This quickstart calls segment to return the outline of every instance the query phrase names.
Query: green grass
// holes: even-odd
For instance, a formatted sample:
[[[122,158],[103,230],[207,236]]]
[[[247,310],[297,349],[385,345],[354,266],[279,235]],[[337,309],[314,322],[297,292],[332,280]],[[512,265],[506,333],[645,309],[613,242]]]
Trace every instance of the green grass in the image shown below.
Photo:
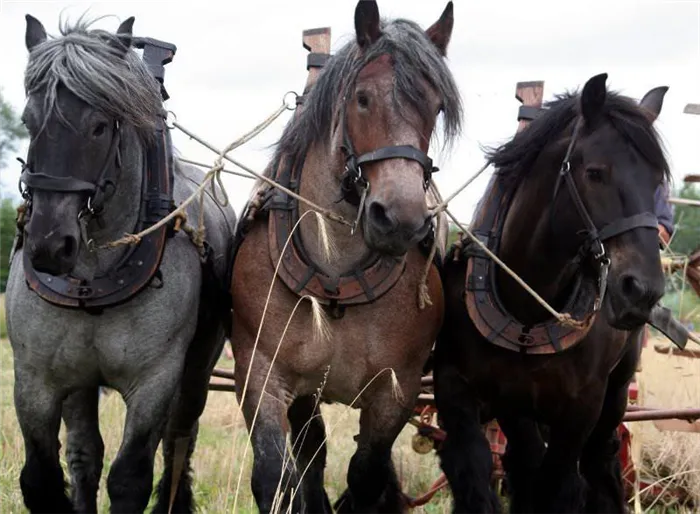
[[[250,490],[251,449],[243,461],[244,446],[247,441],[247,432],[240,414],[234,424],[238,409],[234,394],[225,392],[211,392],[200,425],[199,437],[194,458],[194,492],[200,513],[232,512],[239,472],[243,473],[236,512],[257,513]],[[0,343],[0,513],[5,514],[26,512],[19,487],[19,474],[24,461],[23,443],[16,418],[12,397],[13,379],[12,352],[8,341],[4,338]],[[323,405],[322,409],[329,436],[328,448],[329,452],[325,486],[332,501],[336,500],[345,488],[347,465],[356,446],[352,438],[358,431],[359,411],[336,405]],[[404,491],[415,496],[427,491],[440,473],[436,455],[419,455],[412,450],[411,441],[415,429],[407,425],[394,446],[394,458]],[[104,469],[99,494],[99,512],[109,512],[109,503],[106,491],[106,476],[120,443],[125,412],[123,403],[117,392],[102,397],[100,407],[100,426],[105,445]],[[445,513],[450,511],[450,493],[440,492],[429,504],[414,512]],[[154,486],[162,470],[161,454],[159,449],[156,463]],[[221,360],[218,367],[232,368],[231,361]],[[61,426],[60,439],[65,449],[65,430]],[[65,461],[62,453],[62,462],[65,471]]]
[[[5,314],[5,301],[4,294],[0,294],[0,339],[3,339],[7,337],[6,315]]]

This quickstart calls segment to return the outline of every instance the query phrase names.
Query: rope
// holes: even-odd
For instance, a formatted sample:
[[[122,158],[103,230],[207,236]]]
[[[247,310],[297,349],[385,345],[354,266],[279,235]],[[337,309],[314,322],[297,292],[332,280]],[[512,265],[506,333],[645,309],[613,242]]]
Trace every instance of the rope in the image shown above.
[[[130,245],[137,244],[147,235],[161,228],[175,218],[183,218],[186,208],[199,194],[200,198],[200,208],[199,225],[197,237],[203,240],[204,236],[204,223],[203,212],[204,190],[211,182],[212,198],[224,208],[228,203],[228,198],[221,179],[221,173],[224,169],[223,160],[230,151],[244,144],[264,130],[286,110],[290,109],[284,100],[281,105],[268,117],[250,131],[231,143],[221,151],[217,151],[210,146],[218,155],[213,167],[207,172],[202,182],[195,192],[185,200],[171,213],[153,225],[137,234],[127,234],[120,239],[101,245],[100,249],[112,248],[122,245]],[[219,200],[216,190],[216,184],[220,186],[223,197],[223,203]],[[174,120],[173,125],[187,134],[185,130]]]
[[[179,156],[178,161],[194,165],[203,168],[210,169],[210,165],[196,161],[183,158]],[[254,177],[244,173],[234,171],[227,169],[222,169],[221,172],[237,176],[243,178],[252,180]]]
[[[418,306],[419,310],[424,310],[426,306],[433,306],[432,302],[427,284],[427,278],[431,268],[437,249],[441,226],[441,219],[438,215],[439,211],[434,214],[437,218],[435,232],[433,242],[423,271],[419,280],[418,291]],[[429,187],[435,198],[440,203],[438,207],[444,204],[440,192],[435,184],[431,179]],[[458,192],[465,188],[467,184],[458,190]],[[450,197],[454,198],[455,194]]]
[[[462,225],[452,213],[445,206],[444,211],[449,216],[462,232],[468,236],[484,253],[492,259],[544,308],[562,324],[573,328],[580,329],[585,328],[585,323],[574,319],[569,313],[560,313],[552,307],[535,291],[529,286],[512,270],[492,252],[470,231]]]
[[[490,164],[488,161],[479,170],[445,200],[440,202],[438,205],[433,208],[432,216],[435,216],[447,208],[448,204],[456,197],[488,168]],[[431,180],[431,184],[434,188],[434,191],[437,192],[437,188]],[[437,193],[437,194],[439,198],[439,193]]]
[[[212,151],[218,154],[236,166],[242,169],[254,177],[284,192],[288,195],[303,203],[332,221],[337,222],[352,228],[353,222],[347,220],[341,216],[328,209],[322,207],[281,185],[269,178],[256,172],[247,166],[232,158],[225,154],[229,152],[222,152],[202,138],[196,135],[181,125],[177,122],[173,122],[173,126],[177,128],[193,139]]]

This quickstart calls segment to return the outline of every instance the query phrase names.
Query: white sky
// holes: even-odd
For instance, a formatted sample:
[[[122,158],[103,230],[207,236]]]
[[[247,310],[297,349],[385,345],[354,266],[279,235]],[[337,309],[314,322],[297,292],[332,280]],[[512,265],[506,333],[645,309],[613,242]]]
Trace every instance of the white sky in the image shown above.
[[[515,129],[518,104],[514,97],[516,81],[545,80],[545,100],[558,92],[581,87],[590,76],[607,71],[609,86],[638,99],[655,86],[670,85],[658,124],[666,145],[677,185],[685,174],[700,172],[700,117],[681,113],[687,102],[700,102],[700,3],[693,1],[642,0],[564,1],[455,0],[455,28],[447,54],[465,103],[465,132],[449,156],[430,152],[441,169],[435,179],[445,197],[481,166],[483,158],[479,145],[493,145],[511,136]],[[103,19],[96,25],[114,31],[122,19],[135,15],[134,34],[174,42],[179,49],[173,62],[166,67],[166,86],[171,96],[167,106],[184,126],[220,147],[252,128],[278,106],[286,90],[301,92],[306,78],[306,53],[301,44],[302,29],[331,26],[333,51],[353,36],[354,0],[309,0],[292,2],[283,0],[159,1],[154,0],[85,2],[0,0],[0,83],[6,98],[19,111],[24,105],[23,74],[27,56],[24,42],[26,12],[40,19],[50,34],[57,34],[59,13],[74,19],[89,7],[92,16],[111,14],[119,17]],[[427,28],[441,14],[446,1],[378,0],[381,16],[410,18]],[[232,154],[241,161],[261,171],[271,154],[270,145],[276,141],[290,115],[286,114],[260,136]],[[453,202],[452,211],[467,222],[488,180],[488,172]],[[172,140],[185,157],[210,163],[216,156],[176,130]],[[234,205],[239,211],[247,197],[252,181],[228,176],[224,180]],[[12,158],[8,169],[0,169],[0,181],[3,195],[15,193],[19,167]]]

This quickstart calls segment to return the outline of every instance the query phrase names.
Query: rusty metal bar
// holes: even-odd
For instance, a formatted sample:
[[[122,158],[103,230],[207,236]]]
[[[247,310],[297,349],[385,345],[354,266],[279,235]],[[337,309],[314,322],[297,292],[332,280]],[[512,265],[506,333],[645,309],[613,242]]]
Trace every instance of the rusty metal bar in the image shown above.
[[[700,358],[700,350],[688,349],[682,350],[675,348],[668,347],[656,344],[654,347],[654,350],[659,353],[663,354],[667,354],[672,350],[672,355],[676,356],[680,356],[692,358]]]
[[[683,198],[673,197],[669,197],[671,198],[668,198],[669,203],[679,205],[696,206],[700,206],[700,200],[689,199]]]
[[[700,408],[693,408],[689,409],[651,409],[642,411],[630,412],[628,411],[623,418],[623,421],[631,422],[636,421],[648,421],[670,419],[680,419],[690,421],[694,421],[700,418]]]
[[[234,373],[230,371],[221,369],[219,368],[214,368],[211,375],[215,377],[223,378],[233,380],[235,380]]]
[[[210,383],[209,386],[209,390],[212,391],[217,391],[236,392],[235,384]]]
[[[622,421],[648,421],[666,419],[679,419],[693,421],[700,419],[700,408],[672,409],[663,409],[651,407],[635,405],[629,405]],[[422,405],[434,405],[434,394],[423,393],[418,395],[417,402]]]

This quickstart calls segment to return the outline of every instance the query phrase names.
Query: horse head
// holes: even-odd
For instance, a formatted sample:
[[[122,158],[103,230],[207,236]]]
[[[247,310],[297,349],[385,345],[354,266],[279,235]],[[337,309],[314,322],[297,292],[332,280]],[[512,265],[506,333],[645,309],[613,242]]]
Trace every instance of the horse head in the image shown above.
[[[22,119],[30,135],[30,145],[21,180],[24,186],[23,194],[29,202],[29,219],[25,227],[26,250],[35,269],[56,275],[68,273],[75,267],[82,239],[81,224],[108,212],[111,218],[132,215],[107,208],[118,189],[124,161],[137,161],[140,169],[142,156],[126,145],[135,136],[145,141],[152,138],[156,120],[163,110],[159,86],[135,52],[130,50],[134,18],[130,17],[121,24],[115,35],[101,30],[86,31],[86,24],[79,23],[73,28],[62,28],[62,38],[49,38],[41,22],[27,14],[25,42],[29,55],[25,76],[27,100]]]
[[[510,213],[510,241],[505,243],[514,260],[519,254],[531,269],[535,252],[542,265],[531,271],[560,291],[571,277],[564,270],[576,270],[598,282],[598,292],[609,323],[616,328],[630,330],[646,323],[651,310],[664,293],[664,278],[660,264],[657,222],[654,212],[654,194],[657,188],[671,173],[653,123],[660,111],[666,87],[652,89],[640,102],[607,90],[605,73],[590,78],[579,94],[564,94],[548,104],[543,114],[513,140],[491,154],[491,160],[500,170],[502,181],[514,177],[523,184],[514,202],[519,206]],[[536,240],[546,241],[546,246],[532,242]]]
[[[401,256],[426,236],[432,224],[426,198],[427,185],[435,168],[427,152],[439,115],[443,114],[446,139],[451,140],[458,133],[461,114],[461,101],[457,87],[445,61],[445,57],[453,26],[453,5],[449,3],[438,20],[426,30],[409,20],[380,20],[376,1],[358,1],[355,12],[355,38],[339,50],[326,64],[318,80],[308,94],[298,120],[281,139],[281,148],[295,155],[307,155],[307,149],[319,142],[328,161],[317,167],[327,174],[330,166],[333,170],[334,193],[340,190],[342,199],[359,211],[365,245],[378,253]]]
[[[633,102],[622,97],[613,97],[606,91],[604,74],[589,79],[580,96],[580,109],[583,122],[575,173],[577,188],[595,226],[599,228],[600,238],[610,259],[610,270],[607,281],[607,314],[610,324],[621,329],[629,329],[645,324],[652,308],[664,294],[665,280],[660,263],[658,225],[655,217],[654,192],[671,173],[653,124],[661,110],[663,98],[668,88],[664,86],[650,90],[637,105]]]

